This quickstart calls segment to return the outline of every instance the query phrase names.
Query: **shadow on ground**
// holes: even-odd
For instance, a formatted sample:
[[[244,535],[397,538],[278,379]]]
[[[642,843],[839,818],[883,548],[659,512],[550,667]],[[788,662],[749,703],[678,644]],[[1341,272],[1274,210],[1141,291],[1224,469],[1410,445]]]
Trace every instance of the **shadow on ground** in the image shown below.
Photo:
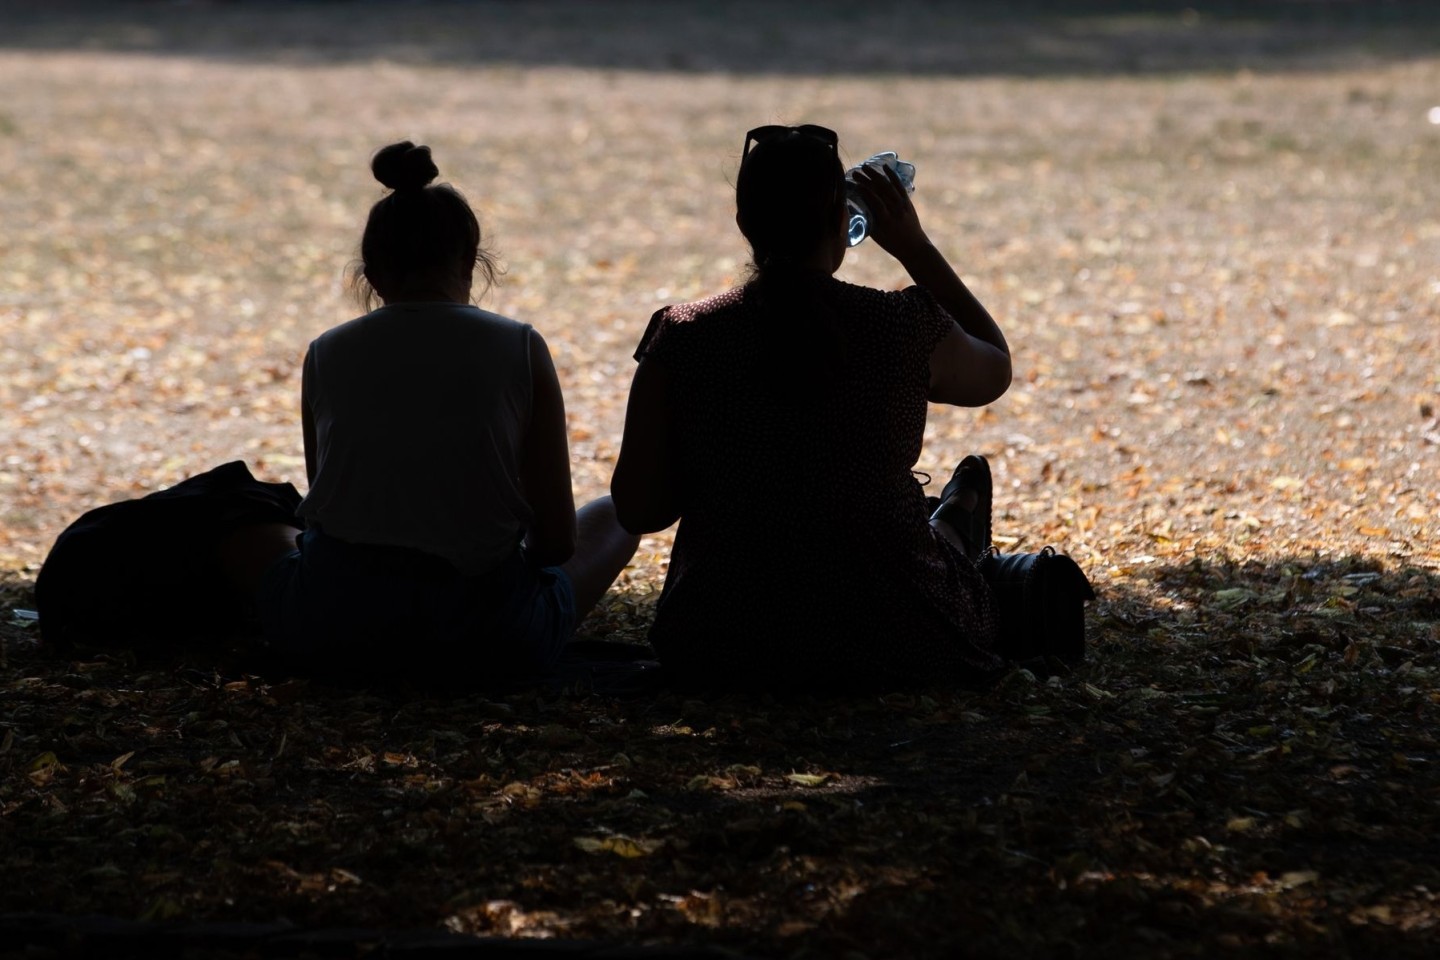
[[[58,661],[33,644],[24,626],[5,625],[0,804],[6,884],[0,914],[42,910],[132,918],[456,929],[480,934],[721,945],[760,955],[840,955],[849,950],[921,957],[1021,949],[1059,957],[1105,949],[1121,956],[1194,956],[1269,943],[1301,953],[1423,956],[1434,939],[1440,886],[1440,753],[1434,736],[1440,662],[1440,575],[1373,556],[1158,563],[1105,588],[1090,614],[1094,654],[1079,670],[1043,681],[1022,670],[984,693],[904,693],[847,699],[656,695],[623,701],[543,692],[450,698],[338,690],[195,656],[141,663],[121,652]],[[6,604],[24,603],[27,584],[10,581]],[[643,622],[649,598],[630,605]]]
[[[326,64],[382,60],[439,65],[591,68],[758,74],[1060,75],[1153,74],[1192,71],[1318,69],[1432,56],[1440,40],[1440,8],[1403,0],[1198,0],[1141,3],[1136,0],[976,0],[968,3],[898,0],[881,4],[844,0],[821,5],[793,0],[723,0],[713,3],[675,3],[640,0],[491,0],[397,4],[338,0],[301,2],[166,3],[83,0],[42,4],[0,1],[0,49],[43,51],[117,51],[246,61]]]

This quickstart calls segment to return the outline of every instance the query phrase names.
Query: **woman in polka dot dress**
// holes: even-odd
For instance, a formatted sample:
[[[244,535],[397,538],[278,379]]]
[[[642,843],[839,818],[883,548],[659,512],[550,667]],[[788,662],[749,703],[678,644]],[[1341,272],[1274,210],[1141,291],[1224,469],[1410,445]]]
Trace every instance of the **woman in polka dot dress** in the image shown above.
[[[746,285],[700,301],[657,311],[641,342],[612,493],[621,524],[634,534],[680,525],[650,638],[668,674],[681,685],[773,689],[885,688],[982,681],[1002,668],[994,600],[975,563],[989,536],[989,472],[982,458],[965,458],[933,512],[912,470],[920,454],[928,401],[979,407],[1003,395],[1012,375],[1008,347],[1000,329],[927,238],[903,185],[891,172],[864,168],[854,178],[872,212],[870,236],[905,268],[916,285],[900,291],[873,290],[834,279],[847,248],[844,171],[835,134],[822,127],[762,127],[747,135],[737,186],[737,223],[753,249],[753,277]]]

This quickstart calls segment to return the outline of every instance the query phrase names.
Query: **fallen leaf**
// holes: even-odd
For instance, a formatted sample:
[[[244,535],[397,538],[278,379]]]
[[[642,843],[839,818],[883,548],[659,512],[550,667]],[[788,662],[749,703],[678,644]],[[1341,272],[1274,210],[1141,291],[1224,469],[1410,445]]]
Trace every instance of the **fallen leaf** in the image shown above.
[[[823,773],[817,774],[793,772],[785,775],[786,780],[801,786],[811,788],[820,786],[827,782],[833,775],[829,773]]]
[[[614,835],[600,838],[583,836],[574,838],[575,846],[590,854],[612,853],[623,858],[630,859],[648,856],[661,849],[666,845],[666,841]]]

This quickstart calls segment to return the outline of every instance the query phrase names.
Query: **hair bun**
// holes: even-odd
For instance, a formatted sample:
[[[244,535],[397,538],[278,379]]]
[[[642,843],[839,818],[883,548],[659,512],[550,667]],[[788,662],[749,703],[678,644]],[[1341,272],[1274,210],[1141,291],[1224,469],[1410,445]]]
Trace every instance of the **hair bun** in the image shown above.
[[[387,187],[396,191],[423,188],[438,177],[439,172],[433,160],[428,146],[417,146],[408,140],[383,147],[372,160],[372,171],[377,180]]]

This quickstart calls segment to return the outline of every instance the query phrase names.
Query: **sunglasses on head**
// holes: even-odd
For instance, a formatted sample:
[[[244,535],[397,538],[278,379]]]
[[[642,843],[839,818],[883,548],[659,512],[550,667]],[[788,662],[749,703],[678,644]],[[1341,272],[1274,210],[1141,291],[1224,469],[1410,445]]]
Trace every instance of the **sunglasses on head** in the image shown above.
[[[742,157],[748,156],[753,141],[755,145],[796,134],[821,142],[833,150],[838,150],[838,136],[834,131],[822,126],[811,124],[804,124],[796,126],[776,125],[766,125],[750,130],[746,136]]]

